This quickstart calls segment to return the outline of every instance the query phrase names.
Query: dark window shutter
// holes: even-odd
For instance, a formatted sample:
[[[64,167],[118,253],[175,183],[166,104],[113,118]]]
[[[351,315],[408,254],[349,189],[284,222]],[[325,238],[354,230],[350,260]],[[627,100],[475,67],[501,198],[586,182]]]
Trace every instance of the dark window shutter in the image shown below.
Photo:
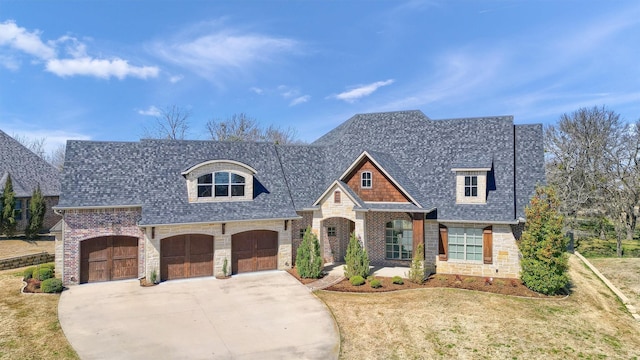
[[[492,235],[492,228],[491,226],[484,228],[483,235],[483,254],[484,264],[492,264],[492,246],[493,248],[492,240],[493,236]]]
[[[448,229],[445,227],[440,227],[439,246],[439,259],[442,261],[447,261],[448,257]]]

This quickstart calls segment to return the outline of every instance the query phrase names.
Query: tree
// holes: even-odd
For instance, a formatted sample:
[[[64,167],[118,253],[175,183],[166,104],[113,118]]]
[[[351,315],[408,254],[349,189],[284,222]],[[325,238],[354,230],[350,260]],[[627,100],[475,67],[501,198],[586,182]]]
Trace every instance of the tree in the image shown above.
[[[29,137],[17,134],[13,134],[13,138],[21,144],[43,159],[47,160],[46,159],[46,148],[45,150],[46,137],[36,138],[29,138]]]
[[[317,236],[312,232],[310,227],[308,227],[305,232],[301,243],[297,250],[296,259],[296,267],[299,275],[303,278],[318,278],[321,276],[323,265],[323,261],[320,252],[319,242]]]
[[[189,126],[189,119],[191,115],[190,111],[184,108],[174,105],[160,110],[160,114],[155,118],[156,122],[151,129],[147,128],[144,129],[144,137],[154,139],[185,140]]]
[[[51,164],[60,171],[62,171],[63,170],[66,151],[66,146],[65,144],[61,144],[51,152],[49,157],[48,160],[50,164]]]
[[[32,194],[29,206],[29,217],[27,226],[25,229],[25,234],[28,239],[35,239],[37,236],[43,225],[46,209],[46,205],[39,184]]]
[[[557,126],[551,126],[547,128],[545,140],[545,149],[547,153],[547,179],[557,190],[561,205],[560,211],[574,223],[579,214],[598,217],[606,217],[616,228],[619,256],[622,250],[621,241],[624,236],[631,240],[637,225],[637,213],[635,209],[640,203],[640,168],[639,164],[640,134],[640,123],[632,124],[624,124],[617,113],[604,107],[581,108],[569,115],[563,114]]]
[[[529,205],[525,210],[526,219],[525,228],[519,241],[518,246],[522,255],[521,264],[521,277],[524,284],[532,290],[546,294],[554,294],[567,285],[569,281],[567,274],[568,262],[566,253],[567,239],[563,234],[563,216],[558,212],[559,202],[552,187],[538,187]]]
[[[279,144],[297,143],[295,131],[291,128],[283,129],[272,125],[266,128],[261,128],[256,120],[243,113],[233,115],[225,120],[209,120],[206,125],[211,140],[222,141],[264,141]]]
[[[424,265],[425,254],[424,253],[424,244],[420,243],[416,248],[416,252],[415,252],[412,260],[411,265],[407,274],[408,279],[413,282],[421,285],[424,281],[425,276]]]
[[[366,279],[369,274],[369,260],[367,252],[362,246],[359,239],[356,237],[355,233],[351,233],[350,238],[345,257],[345,264],[344,273],[345,277],[349,279],[354,276],[360,276]]]
[[[4,188],[0,204],[2,207],[0,217],[0,233],[3,233],[8,236],[11,236],[15,233],[17,222],[15,218],[15,193],[13,189],[11,177],[8,176],[4,186]]]

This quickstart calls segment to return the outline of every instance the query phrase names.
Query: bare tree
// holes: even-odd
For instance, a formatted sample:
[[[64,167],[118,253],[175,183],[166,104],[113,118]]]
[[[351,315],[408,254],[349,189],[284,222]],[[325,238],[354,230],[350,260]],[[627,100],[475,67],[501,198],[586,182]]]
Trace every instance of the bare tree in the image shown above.
[[[27,148],[37,155],[46,160],[46,152],[45,147],[46,139],[45,137],[37,138],[29,138],[29,137],[17,134],[13,134],[13,138]]]
[[[220,141],[264,141],[279,144],[288,144],[300,142],[296,138],[296,132],[291,128],[283,129],[272,125],[266,128],[261,128],[256,120],[243,113],[233,115],[225,120],[209,120],[206,125],[210,135],[210,139]]]
[[[49,163],[50,163],[60,171],[64,170],[63,169],[66,151],[66,146],[65,144],[61,144],[51,152],[48,158]]]
[[[574,221],[579,213],[606,217],[615,225],[618,241],[618,255],[621,255],[621,241],[623,237],[632,238],[637,224],[637,213],[635,209],[640,203],[640,177],[639,156],[640,136],[638,132],[640,124],[627,125],[621,121],[619,114],[604,107],[582,108],[570,114],[562,115],[557,126],[550,126],[546,129],[545,148],[547,155],[547,181],[556,188],[562,203],[561,211]]]
[[[174,105],[160,110],[160,114],[155,118],[156,122],[152,128],[145,128],[143,137],[147,138],[177,140],[183,140],[186,138],[189,127],[189,119],[191,115],[190,111],[184,108]]]

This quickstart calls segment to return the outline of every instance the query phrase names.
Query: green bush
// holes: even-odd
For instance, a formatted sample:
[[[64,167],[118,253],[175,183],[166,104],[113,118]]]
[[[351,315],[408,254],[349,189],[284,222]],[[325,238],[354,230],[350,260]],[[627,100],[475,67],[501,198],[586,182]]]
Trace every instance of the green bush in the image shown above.
[[[41,281],[49,279],[53,277],[53,270],[49,268],[45,267],[46,268],[41,268],[34,270],[33,277]],[[37,272],[37,277],[36,275]]]
[[[378,288],[382,287],[381,281],[378,279],[374,279],[370,282],[370,286],[373,288]]]
[[[55,268],[55,263],[51,262],[47,263],[45,263],[38,265],[41,268],[48,268],[54,270]]]
[[[363,279],[368,277],[369,273],[369,260],[367,252],[362,246],[359,239],[355,235],[355,233],[351,233],[345,257],[344,275],[349,279],[354,276],[361,276]]]
[[[50,278],[43,281],[42,280],[41,286],[41,290],[45,293],[54,293],[61,292],[63,288],[61,280],[56,278]]]
[[[567,240],[562,231],[563,223],[563,217],[558,213],[559,202],[553,189],[549,187],[538,187],[529,205],[525,210],[526,220],[525,228],[518,245],[522,255],[521,266],[521,278],[524,284],[530,289],[548,295],[554,294],[567,285],[569,281],[567,273],[568,265],[568,259],[566,254]]]
[[[35,269],[35,267],[29,267],[23,271],[23,280],[26,281],[29,279],[31,279],[33,277],[33,273]]]
[[[301,278],[320,278],[322,274],[323,260],[320,251],[319,241],[316,235],[311,231],[311,227],[308,227],[305,232],[301,243],[297,250],[296,259],[296,266],[298,273]]]
[[[424,265],[423,267],[424,259],[424,244],[419,244],[413,257],[410,269],[406,275],[411,282],[418,284],[422,284],[424,281]]]
[[[392,283],[395,284],[399,285],[403,285],[404,283],[403,279],[399,276],[394,276],[392,279]]]
[[[354,276],[353,276],[349,279],[350,283],[354,286],[359,286],[364,284],[365,283],[365,279],[362,276],[356,275]]]

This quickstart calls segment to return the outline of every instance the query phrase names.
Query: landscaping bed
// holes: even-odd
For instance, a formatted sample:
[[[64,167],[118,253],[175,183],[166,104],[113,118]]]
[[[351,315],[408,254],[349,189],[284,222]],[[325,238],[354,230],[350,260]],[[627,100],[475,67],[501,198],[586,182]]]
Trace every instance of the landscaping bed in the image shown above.
[[[323,273],[321,277],[317,279],[311,278],[301,278],[298,273],[296,268],[295,267],[287,270],[286,271],[293,276],[299,281],[303,284],[305,284],[305,285],[316,281],[322,278],[325,274]]]

